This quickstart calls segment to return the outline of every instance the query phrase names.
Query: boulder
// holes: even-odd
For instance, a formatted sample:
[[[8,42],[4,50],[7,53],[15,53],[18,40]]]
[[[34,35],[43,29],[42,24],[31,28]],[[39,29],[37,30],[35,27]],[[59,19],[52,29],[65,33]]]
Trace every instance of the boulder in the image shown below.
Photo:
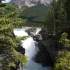
[[[36,31],[36,28],[30,28],[25,30],[28,34],[29,35],[35,35]]]

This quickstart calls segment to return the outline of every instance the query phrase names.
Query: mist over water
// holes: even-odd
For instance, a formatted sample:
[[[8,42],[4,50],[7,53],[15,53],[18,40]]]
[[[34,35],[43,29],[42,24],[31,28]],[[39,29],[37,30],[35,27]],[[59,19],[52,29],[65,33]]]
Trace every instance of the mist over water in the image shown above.
[[[35,45],[35,42],[32,37],[30,37],[26,39],[21,41],[22,44],[21,45],[24,49],[25,47],[25,54],[28,58],[28,62],[26,66],[23,66],[23,70],[50,70],[50,67],[44,67],[40,64],[35,62],[34,61],[33,59],[39,50]],[[14,34],[18,37],[19,36],[29,35],[25,32],[25,30],[20,29],[22,30],[15,29],[17,30],[14,30]],[[36,34],[41,30],[39,30],[37,29]],[[19,34],[20,33],[22,34]]]

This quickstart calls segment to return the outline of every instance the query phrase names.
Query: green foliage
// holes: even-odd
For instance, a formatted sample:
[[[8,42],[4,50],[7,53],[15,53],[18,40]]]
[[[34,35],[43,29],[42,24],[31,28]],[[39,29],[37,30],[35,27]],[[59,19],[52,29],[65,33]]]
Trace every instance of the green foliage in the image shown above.
[[[27,19],[31,22],[37,22],[35,21],[40,22],[44,22],[45,20],[45,16],[47,13],[50,7],[51,6],[40,5],[42,4],[38,5],[28,8],[24,9],[22,13],[21,12],[20,17]]]
[[[70,58],[70,52],[66,51],[62,51],[64,52],[60,51],[58,55],[58,58],[55,64],[55,68],[53,69],[58,70],[70,70],[70,60],[69,62]]]
[[[20,62],[24,65],[26,65],[27,62],[27,58],[24,54],[23,56],[20,52],[16,52],[18,51],[14,48],[17,47],[18,47],[19,44],[21,39],[24,39],[28,37],[22,37],[14,38],[12,34],[13,33],[13,29],[17,27],[21,27],[23,24],[24,23],[27,21],[20,18],[18,18],[20,11],[23,11],[21,9],[17,10],[16,11],[16,7],[13,6],[15,5],[9,4],[5,4],[5,6],[1,5],[0,8],[0,59],[1,57],[0,62],[0,66],[2,69],[3,70],[10,70],[10,66],[11,66],[15,67],[18,62]],[[10,8],[13,9],[11,8],[15,8],[15,11],[10,12],[6,13],[5,12],[7,9],[9,12]]]
[[[67,14],[68,22],[69,25],[70,19],[70,0],[66,0],[65,6]]]
[[[46,27],[48,31],[55,31],[53,32],[57,34],[59,30],[57,29],[61,29],[63,27],[69,26],[70,24],[70,12],[69,14],[70,10],[70,0],[56,0],[58,1],[54,0],[53,0],[52,5],[52,7],[46,17],[46,23],[44,25],[45,29]],[[63,31],[64,32],[61,36],[59,42],[60,42],[59,45],[60,43],[59,47],[60,47],[62,43],[62,47],[60,49],[62,48],[62,51],[58,51],[58,57],[57,58],[54,67],[55,65],[54,70],[70,70],[70,40],[68,38],[68,34]]]
[[[48,31],[53,31],[53,27],[55,30],[55,20],[54,13],[55,15],[54,10],[53,8],[51,9],[50,10],[48,14],[47,13],[46,21],[44,25],[45,29],[46,27]]]
[[[49,27],[47,26],[49,25],[50,27],[46,29],[49,30],[50,28],[50,32],[52,30],[56,33],[57,33],[58,29],[59,28],[63,26],[66,26],[67,24],[67,13],[65,7],[66,0],[57,0],[59,1],[53,0],[52,5],[52,7],[47,15],[45,26]],[[49,20],[49,23],[48,22]],[[52,29],[51,28],[52,26]]]
[[[70,49],[69,51],[70,47],[70,40],[67,38],[68,34],[64,32],[61,36],[59,42],[63,44],[64,47],[62,51],[58,51],[58,55],[55,65],[54,69],[57,70],[70,70]]]
[[[70,40],[68,39],[67,38],[68,34],[64,32],[61,36],[59,43],[60,41],[64,46],[65,47],[70,47]]]

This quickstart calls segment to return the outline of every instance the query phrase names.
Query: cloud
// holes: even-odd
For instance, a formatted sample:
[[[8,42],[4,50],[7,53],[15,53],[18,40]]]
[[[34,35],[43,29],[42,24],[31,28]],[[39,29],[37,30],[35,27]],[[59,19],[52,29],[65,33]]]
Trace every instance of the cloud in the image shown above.
[[[8,3],[12,1],[10,0],[4,0],[6,1],[2,1],[2,3]]]

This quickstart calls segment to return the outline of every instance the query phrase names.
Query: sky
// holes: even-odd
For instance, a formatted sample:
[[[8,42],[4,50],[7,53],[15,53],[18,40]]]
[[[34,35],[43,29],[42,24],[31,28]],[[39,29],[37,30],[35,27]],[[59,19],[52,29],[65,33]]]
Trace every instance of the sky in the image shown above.
[[[2,3],[8,3],[12,1],[13,0],[4,0],[6,1],[2,1]]]

